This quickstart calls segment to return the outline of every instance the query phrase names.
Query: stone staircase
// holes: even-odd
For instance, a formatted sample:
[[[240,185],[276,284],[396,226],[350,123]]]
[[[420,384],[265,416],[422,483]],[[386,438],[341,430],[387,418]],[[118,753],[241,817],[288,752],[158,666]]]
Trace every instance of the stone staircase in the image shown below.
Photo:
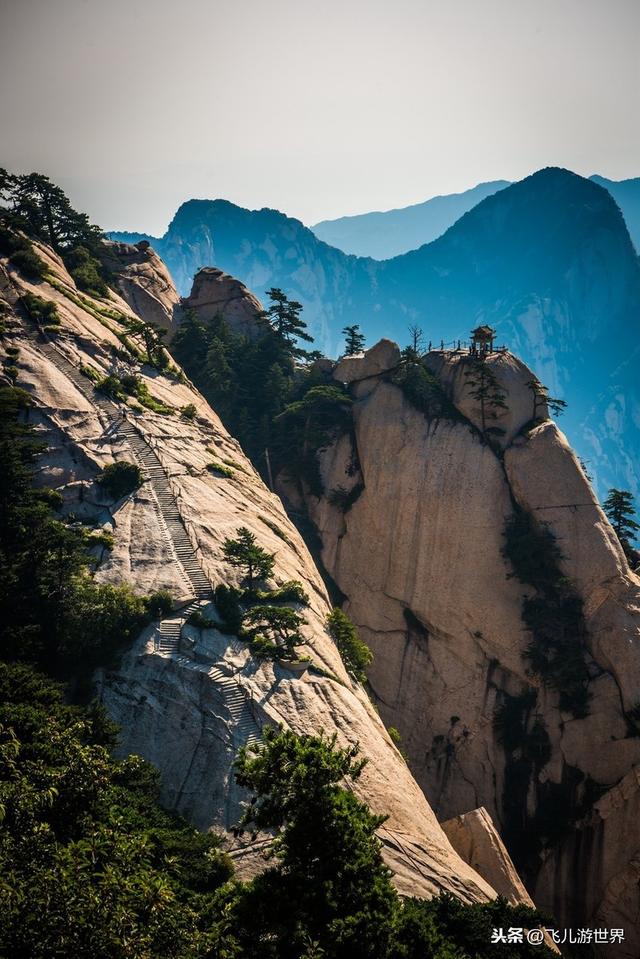
[[[197,663],[179,652],[182,627],[191,613],[203,607],[212,597],[212,588],[184,524],[164,466],[154,450],[137,427],[125,417],[117,404],[95,389],[90,379],[84,376],[51,341],[42,336],[34,336],[38,346],[52,362],[106,418],[117,436],[124,439],[141,467],[152,490],[159,522],[166,532],[176,559],[193,588],[194,598],[174,616],[167,617],[160,622],[156,635],[156,651],[175,660],[183,667],[207,673],[211,680],[221,691],[224,704],[231,718],[234,738],[244,744],[254,743],[260,740],[261,732],[252,712],[251,703],[239,682],[215,665]]]
[[[118,405],[93,387],[92,382],[86,377],[47,339],[38,340],[39,346],[45,354],[91,403],[104,413],[113,427],[116,435],[126,441],[144,473],[154,494],[154,506],[162,527],[166,530],[175,557],[198,598],[211,597],[211,585],[198,558],[183,521],[164,466],[155,452],[134,424],[124,417]]]
[[[223,702],[231,718],[234,737],[243,744],[251,744],[261,741],[261,729],[254,717],[251,705],[251,701],[238,681],[223,671],[220,667],[202,663],[196,663],[185,656],[177,655],[173,657],[183,666],[208,675],[217,688],[221,691]]]

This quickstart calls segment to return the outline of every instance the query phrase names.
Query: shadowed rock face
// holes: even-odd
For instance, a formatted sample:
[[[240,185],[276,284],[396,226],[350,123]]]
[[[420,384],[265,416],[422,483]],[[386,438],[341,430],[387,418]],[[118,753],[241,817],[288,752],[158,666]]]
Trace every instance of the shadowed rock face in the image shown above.
[[[483,440],[481,408],[470,387],[468,353],[437,351],[425,360],[454,404],[456,416],[430,420],[416,409],[385,373],[371,377],[368,355],[352,360],[349,370],[353,400],[353,430],[318,455],[326,495],[306,498],[307,509],[321,536],[323,564],[347,599],[345,608],[376,655],[368,676],[385,723],[398,727],[411,769],[442,819],[450,819],[483,805],[502,832],[516,841],[550,816],[565,837],[574,834],[569,812],[579,815],[598,793],[630,775],[640,758],[640,740],[626,716],[640,700],[640,581],[629,569],[622,550],[567,440],[539,406],[539,423],[532,426],[533,398],[530,369],[509,353],[494,353],[485,361],[505,395],[505,407],[494,410],[492,442]],[[532,637],[522,620],[522,599],[534,591],[520,583],[504,553],[504,526],[517,509],[531,516],[536,527],[547,523],[561,549],[561,572],[570,579],[584,605],[586,628],[584,647],[591,697],[588,716],[578,719],[560,709],[558,695],[532,675],[525,654]],[[568,903],[566,917],[584,922],[605,910],[611,877],[626,877],[640,851],[640,827],[636,824],[606,858],[572,858],[573,839],[545,851],[545,866],[536,885],[537,861],[528,858],[527,880],[538,905],[555,909],[558,900]],[[495,726],[496,710],[528,694],[536,703],[512,722],[524,736],[541,727],[548,751],[532,764],[523,788],[514,778],[520,753],[506,747]],[[569,875],[592,868],[593,906],[587,915],[571,892]],[[346,513],[342,513],[330,491],[362,489]],[[565,865],[553,888],[546,880],[561,860]]]
[[[182,301],[184,309],[194,309],[203,320],[211,320],[218,314],[223,315],[232,332],[252,338],[258,335],[259,327],[258,322],[263,309],[261,303],[240,281],[221,270],[211,267],[198,270],[194,278],[190,295]]]
[[[100,376],[114,369],[113,350],[123,353],[122,324],[113,316],[134,317],[126,301],[113,293],[106,316],[103,302],[79,296],[61,261],[46,248],[37,247],[57,281],[32,285],[0,258],[0,296],[15,327],[0,345],[18,346],[18,385],[32,394],[35,405],[29,416],[48,447],[40,462],[39,481],[62,491],[66,511],[78,512],[114,534],[114,550],[103,552],[95,575],[100,582],[127,582],[140,593],[168,587],[178,603],[194,598],[194,584],[235,582],[222,554],[222,541],[245,525],[276,558],[274,581],[300,580],[309,596],[304,650],[319,668],[299,675],[283,666],[252,659],[245,644],[214,627],[200,630],[183,622],[179,611],[146,629],[117,666],[97,676],[100,699],[121,727],[121,752],[137,752],[158,765],[162,775],[162,802],[184,814],[201,829],[229,827],[239,820],[241,796],[231,768],[238,748],[258,734],[263,723],[283,723],[299,733],[336,733],[340,745],[358,742],[369,761],[356,788],[376,813],[390,814],[381,834],[385,853],[403,893],[426,896],[445,889],[470,902],[493,897],[492,887],[456,854],[361,686],[351,680],[324,625],[330,606],[324,585],[300,536],[289,521],[279,499],[266,488],[240,448],[202,398],[187,382],[129,360],[125,366],[139,374],[153,397],[173,412],[163,414],[130,406],[125,412],[94,391],[87,369]],[[141,489],[117,504],[103,497],[95,479],[106,463],[120,459],[140,462],[148,476]],[[53,340],[43,339],[25,317],[18,298],[29,291],[56,302],[62,325]],[[216,609],[199,590],[204,613],[218,623]],[[195,405],[195,417],[180,417],[181,409]],[[226,475],[209,468],[212,462],[226,465]]]

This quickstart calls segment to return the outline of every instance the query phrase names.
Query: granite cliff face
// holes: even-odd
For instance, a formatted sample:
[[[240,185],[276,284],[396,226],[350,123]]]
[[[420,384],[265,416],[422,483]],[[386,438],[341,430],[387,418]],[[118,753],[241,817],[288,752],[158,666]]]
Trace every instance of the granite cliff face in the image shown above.
[[[134,245],[114,242],[104,244],[103,262],[115,277],[122,297],[133,312],[142,319],[168,330],[174,327],[177,319],[176,312],[180,299],[168,270],[163,262],[147,241],[143,240]]]
[[[532,372],[509,352],[494,353],[484,362],[505,396],[505,407],[493,409],[493,434],[484,433],[480,404],[467,375],[471,359],[466,352],[431,352],[425,362],[452,403],[449,415],[429,419],[391,380],[400,358],[395,344],[384,341],[364,355],[344,359],[335,367],[333,378],[347,384],[353,400],[353,429],[318,455],[325,493],[321,498],[305,495],[306,507],[321,537],[323,564],[346,598],[345,608],[376,655],[368,676],[384,721],[399,728],[410,767],[441,819],[451,819],[483,805],[517,854],[522,837],[538,835],[543,850],[520,850],[519,857],[536,903],[562,913],[565,919],[616,923],[612,889],[624,888],[627,916],[640,908],[636,878],[640,828],[630,826],[637,797],[636,765],[640,762],[640,740],[633,716],[640,699],[640,587],[572,449],[531,389]],[[505,527],[516,515],[552,532],[561,552],[560,573],[569,580],[585,619],[580,653],[591,699],[585,715],[574,714],[532,669],[527,652],[533,638],[523,618],[523,599],[535,597],[535,589],[519,581],[505,552]],[[582,910],[580,893],[571,892],[572,875],[587,873],[590,893]],[[614,823],[626,823],[625,842],[597,843]]]
[[[140,362],[127,327],[134,317],[126,301],[115,294],[101,301],[79,293],[58,257],[42,246],[35,247],[49,269],[47,279],[33,285],[4,260],[0,261],[0,294],[10,328],[1,345],[17,347],[17,385],[31,393],[35,405],[29,414],[47,448],[41,459],[40,481],[61,490],[65,513],[114,535],[113,549],[102,551],[95,576],[101,581],[126,581],[142,593],[166,587],[174,596],[176,611],[146,629],[116,667],[103,670],[98,679],[101,700],[122,728],[122,752],[136,751],[157,764],[162,773],[162,800],[202,829],[231,827],[238,819],[242,797],[232,777],[232,762],[239,746],[255,739],[264,723],[283,723],[300,733],[336,733],[341,744],[359,742],[369,762],[357,787],[375,811],[390,815],[381,833],[386,857],[403,892],[424,896],[444,888],[471,902],[494,896],[494,888],[456,853],[361,686],[350,680],[324,624],[330,605],[321,579],[306,548],[275,494],[267,490],[237,443],[224,429],[215,413],[175,368],[160,372]],[[285,666],[252,659],[245,644],[214,627],[199,629],[186,623],[189,613],[198,610],[219,623],[211,598],[211,585],[234,582],[221,552],[222,540],[244,525],[276,556],[274,581],[300,580],[309,595],[305,649],[315,666],[301,674]],[[122,459],[140,463],[146,480],[134,494],[114,503],[95,482],[105,464]],[[155,408],[113,400],[93,386],[106,373],[136,375],[156,403]],[[43,333],[28,316],[22,297],[29,292],[56,303],[61,325]],[[196,415],[180,416],[180,411],[193,404]],[[243,849],[236,854],[241,861],[252,857]]]

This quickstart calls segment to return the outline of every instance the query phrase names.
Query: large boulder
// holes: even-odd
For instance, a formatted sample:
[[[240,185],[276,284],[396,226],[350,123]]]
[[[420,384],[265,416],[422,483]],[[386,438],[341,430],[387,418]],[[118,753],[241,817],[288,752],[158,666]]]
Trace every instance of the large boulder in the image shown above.
[[[142,319],[168,330],[174,327],[179,300],[179,296],[166,266],[147,241],[141,241],[135,245],[117,242],[108,242],[104,243],[103,262],[116,278],[119,291],[130,308]]]
[[[384,373],[397,367],[400,361],[400,351],[398,345],[389,339],[383,339],[366,351],[361,353],[343,357],[338,363],[333,372],[334,379],[343,383],[351,383]]]
[[[525,888],[494,824],[486,809],[480,807],[441,823],[443,830],[458,854],[493,886],[497,893],[514,905],[520,903],[534,905]]]
[[[217,315],[223,316],[231,331],[252,338],[258,336],[260,329],[259,319],[263,311],[260,301],[236,278],[215,267],[206,267],[199,270],[194,277],[190,295],[182,301],[184,308],[194,310],[202,320],[211,320]]]

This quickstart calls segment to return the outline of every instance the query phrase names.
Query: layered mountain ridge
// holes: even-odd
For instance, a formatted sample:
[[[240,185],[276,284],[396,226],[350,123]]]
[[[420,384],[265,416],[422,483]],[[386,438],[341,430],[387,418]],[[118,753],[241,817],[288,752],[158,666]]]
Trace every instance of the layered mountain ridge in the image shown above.
[[[640,401],[635,376],[640,289],[640,266],[624,220],[612,196],[596,183],[552,167],[489,196],[462,217],[443,236],[417,250],[384,262],[345,255],[321,242],[299,222],[269,209],[252,213],[222,201],[190,201],[181,207],[163,239],[152,240],[166,261],[181,292],[187,293],[193,273],[201,266],[214,265],[238,277],[260,296],[273,285],[304,304],[306,317],[321,349],[336,354],[340,328],[357,321],[370,340],[389,335],[402,342],[409,324],[418,324],[433,343],[465,340],[471,327],[482,321],[497,327],[499,338],[522,357],[552,392],[568,401],[565,428],[601,491],[613,485],[638,491]]]

